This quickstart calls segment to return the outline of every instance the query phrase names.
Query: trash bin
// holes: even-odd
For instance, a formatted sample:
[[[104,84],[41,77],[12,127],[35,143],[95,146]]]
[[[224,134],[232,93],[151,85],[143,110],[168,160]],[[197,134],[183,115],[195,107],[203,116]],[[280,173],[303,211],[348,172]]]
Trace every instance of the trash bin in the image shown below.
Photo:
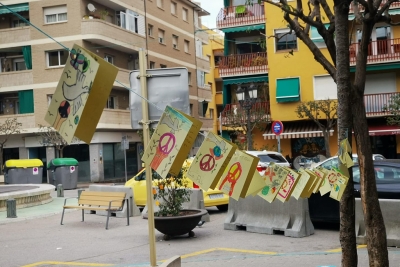
[[[77,188],[78,176],[78,161],[73,158],[55,158],[48,163],[47,167],[49,174],[49,183],[55,185],[62,184],[64,190],[67,189],[73,189]]]
[[[5,162],[4,173],[4,178],[5,184],[42,184],[43,168],[43,162],[39,159],[19,159],[17,160],[8,160]]]

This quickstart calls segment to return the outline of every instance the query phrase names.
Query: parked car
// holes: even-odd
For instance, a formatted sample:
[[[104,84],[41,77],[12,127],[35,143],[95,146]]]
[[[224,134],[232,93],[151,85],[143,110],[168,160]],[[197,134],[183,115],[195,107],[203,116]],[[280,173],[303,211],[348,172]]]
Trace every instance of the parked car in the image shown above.
[[[333,156],[335,157],[331,157],[321,162],[317,163],[311,165],[311,168],[316,168],[320,166],[321,166],[326,169],[332,169],[332,167],[338,168],[338,156]],[[382,160],[386,158],[383,155],[379,154],[373,154],[373,160]],[[358,155],[356,154],[352,154],[353,161],[354,163],[358,163]]]
[[[138,207],[142,207],[146,206],[147,199],[146,182],[146,173],[144,167],[139,173],[125,183],[125,186],[132,187],[134,195],[135,202]],[[228,210],[229,196],[223,192],[219,190],[208,189],[207,191],[203,190],[204,203],[205,207],[209,207],[216,206],[219,210],[224,211]],[[198,188],[200,187],[188,178],[187,179],[188,185],[187,183],[188,188]],[[153,172],[153,181],[156,181],[158,179],[163,179],[155,172]],[[187,160],[190,164],[192,161]]]
[[[374,165],[378,197],[384,199],[400,199],[400,160],[385,159],[383,160],[375,160]],[[323,196],[318,193],[316,194],[312,194],[309,200],[309,209],[311,220],[317,222],[332,222],[337,223],[340,221],[339,212],[339,202],[329,197],[329,193]],[[354,189],[355,198],[356,197],[360,198],[360,172],[358,162],[352,168],[353,173]]]
[[[282,166],[291,167],[290,164],[282,154],[278,152],[273,151],[269,151],[263,150],[265,151],[247,151],[245,152],[249,154],[257,157],[261,159],[260,160],[258,164],[257,169],[262,176],[264,173],[269,164],[269,163],[274,162],[274,163]]]

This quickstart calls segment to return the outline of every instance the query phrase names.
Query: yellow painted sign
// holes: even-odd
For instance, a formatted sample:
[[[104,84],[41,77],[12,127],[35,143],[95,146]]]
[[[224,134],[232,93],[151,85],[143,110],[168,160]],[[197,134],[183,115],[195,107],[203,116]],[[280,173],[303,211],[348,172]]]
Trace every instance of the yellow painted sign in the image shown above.
[[[207,190],[210,188],[214,189],[217,185],[220,178],[225,169],[236,150],[237,146],[218,136],[211,132],[209,132],[206,138],[201,145],[186,175],[194,182],[200,186],[203,190]]]
[[[258,194],[261,197],[270,203],[272,203],[276,197],[289,172],[288,170],[276,164],[273,163],[272,162],[266,170],[263,177],[264,179],[265,184],[266,184]]]
[[[298,182],[299,174],[295,171],[291,169],[287,168],[284,169],[288,170],[288,173],[276,197],[278,199],[282,202],[288,201],[289,200],[294,188],[295,188]]]
[[[344,176],[339,173],[337,173],[338,177],[334,184],[333,185],[331,190],[330,197],[339,201],[340,201],[341,198],[345,189],[347,186],[349,178]]]
[[[60,79],[45,117],[45,121],[58,131],[63,138],[70,144],[74,138],[74,136],[87,143],[90,143],[103,110],[110,93],[118,71],[116,67],[89,51],[75,44],[71,50]]]
[[[298,182],[296,186],[293,190],[292,195],[295,199],[299,199],[301,197],[305,197],[303,193],[304,192],[308,192],[309,187],[311,186],[312,180],[310,179],[310,175],[302,169],[300,169],[299,172],[300,177],[298,178]]]
[[[166,178],[169,172],[173,176],[177,176],[181,169],[182,165],[186,158],[193,144],[202,125],[202,122],[193,118],[186,114],[169,106],[166,106],[165,110],[150,141],[143,154],[142,161],[150,165],[162,178]]]

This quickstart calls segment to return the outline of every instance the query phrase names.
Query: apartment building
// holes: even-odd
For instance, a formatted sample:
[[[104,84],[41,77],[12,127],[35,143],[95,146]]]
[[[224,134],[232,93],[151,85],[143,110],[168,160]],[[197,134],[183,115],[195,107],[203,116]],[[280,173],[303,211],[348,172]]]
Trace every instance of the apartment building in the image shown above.
[[[224,87],[223,94],[224,112],[230,112],[231,106],[235,104],[234,94],[235,86],[228,87],[230,79],[242,79],[243,83],[248,82],[255,82],[257,78],[264,77],[268,84],[268,100],[270,121],[279,120],[284,123],[284,133],[281,137],[281,148],[284,155],[289,155],[297,161],[306,159],[319,160],[325,156],[325,147],[322,134],[314,122],[298,118],[294,111],[300,102],[327,99],[337,99],[337,92],[336,85],[326,71],[314,59],[310,51],[295,35],[291,34],[278,9],[270,5],[260,6],[256,4],[245,6],[245,0],[225,0],[224,5],[217,18],[217,24],[220,29],[225,32],[225,52],[223,68],[219,67],[219,73],[223,79]],[[390,115],[382,109],[400,91],[399,70],[400,55],[398,50],[400,33],[400,27],[383,24],[377,24],[373,31],[369,51],[365,93],[364,99],[373,153],[379,153],[384,155],[388,158],[396,158],[400,150],[399,127],[387,125],[385,117]],[[258,33],[264,36],[266,65],[263,73],[251,78],[246,68],[246,61],[240,59],[246,57],[246,50],[241,48],[239,33],[247,29],[245,34]],[[270,124],[264,132],[252,132],[257,143],[263,146],[271,147],[277,143],[276,136],[271,130]],[[359,49],[358,45],[361,29],[355,28],[351,37],[350,58],[351,70],[355,72],[355,52]],[[316,30],[311,26],[310,36],[323,53],[327,53],[323,40]],[[335,154],[337,150],[337,133],[336,129],[330,132],[331,154]],[[397,17],[400,5],[394,2],[389,10],[393,18]],[[348,24],[352,24],[354,16],[350,10]],[[236,58],[236,65],[228,62],[232,58]],[[245,49],[253,49],[254,45],[247,44]],[[268,36],[275,36],[283,38],[265,38]],[[251,40],[255,40],[258,36],[252,36]]]
[[[141,167],[140,153],[143,149],[141,137],[131,126],[129,98],[129,71],[139,69],[138,60],[138,51],[143,48],[147,53],[147,68],[160,68],[187,67],[189,74],[189,90],[192,116],[204,120],[203,131],[212,130],[212,122],[198,115],[199,106],[205,101],[211,101],[211,91],[204,83],[205,73],[209,73],[209,59],[202,54],[202,45],[207,44],[207,35],[199,34],[201,16],[210,15],[198,5],[188,0],[144,0],[140,1],[124,0],[50,0],[30,1],[9,0],[1,2],[10,9],[0,6],[0,124],[8,118],[17,118],[22,124],[21,134],[12,136],[5,145],[4,159],[40,158],[44,163],[58,156],[53,146],[43,144],[42,138],[38,136],[38,125],[46,125],[44,117],[65,64],[69,58],[67,49],[77,44],[105,59],[120,69],[107,102],[98,104],[104,105],[104,110],[90,144],[79,143],[66,147],[63,152],[63,156],[76,158],[79,162],[79,181],[96,181],[111,180],[125,177],[124,151],[120,148],[122,138],[129,139],[129,148],[126,152],[128,177],[134,176]],[[34,27],[18,17],[16,13],[27,19]],[[55,42],[51,37],[59,41],[62,45]],[[45,176],[42,181],[48,181]]]

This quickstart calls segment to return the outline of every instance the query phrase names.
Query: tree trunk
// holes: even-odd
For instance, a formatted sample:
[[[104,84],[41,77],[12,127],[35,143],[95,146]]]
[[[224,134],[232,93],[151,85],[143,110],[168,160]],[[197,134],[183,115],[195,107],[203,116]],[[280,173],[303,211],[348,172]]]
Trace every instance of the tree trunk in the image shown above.
[[[356,143],[360,172],[360,176],[361,198],[364,216],[367,246],[369,258],[369,263],[371,267],[383,267],[389,266],[386,235],[386,230],[378,199],[376,184],[376,179],[373,165],[372,152],[364,103],[363,99],[366,79],[366,73],[367,57],[370,44],[370,38],[375,22],[370,20],[363,20],[363,33],[360,44],[360,49],[357,55],[356,65],[357,65],[354,82],[352,107],[353,117],[354,132]]]
[[[331,157],[330,149],[329,136],[329,130],[326,129],[326,127],[323,131],[325,145],[326,157],[329,158]]]
[[[336,36],[336,76],[338,100],[338,108],[337,112],[338,122],[338,136],[339,142],[347,137],[351,144],[352,123],[351,104],[351,88],[350,77],[349,54],[349,34],[348,21],[349,3],[345,0],[334,0]],[[356,246],[355,223],[355,215],[354,210],[355,206],[354,199],[354,189],[352,177],[352,172],[350,171],[349,181],[340,201],[340,240],[342,251],[342,258],[341,267],[355,267],[358,263],[358,259]],[[340,159],[338,164],[341,164]]]

